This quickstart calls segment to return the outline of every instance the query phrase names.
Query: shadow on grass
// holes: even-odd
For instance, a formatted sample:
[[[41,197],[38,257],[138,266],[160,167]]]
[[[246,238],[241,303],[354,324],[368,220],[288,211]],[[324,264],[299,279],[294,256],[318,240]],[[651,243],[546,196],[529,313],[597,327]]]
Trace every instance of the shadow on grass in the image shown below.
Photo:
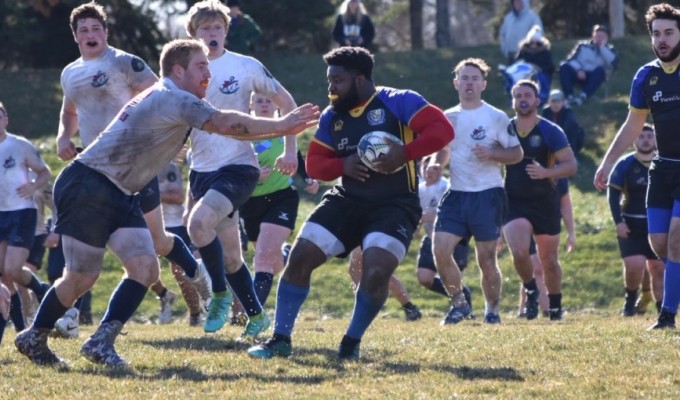
[[[139,343],[153,347],[168,350],[197,350],[209,352],[244,351],[252,344],[238,342],[231,338],[222,336],[203,336],[201,337],[187,337],[157,340],[138,340]]]
[[[456,367],[448,365],[440,365],[429,367],[432,369],[439,372],[443,371],[457,376],[458,378],[466,380],[490,380],[509,381],[524,382],[525,380],[514,368],[506,367],[484,368],[467,367],[467,366]]]

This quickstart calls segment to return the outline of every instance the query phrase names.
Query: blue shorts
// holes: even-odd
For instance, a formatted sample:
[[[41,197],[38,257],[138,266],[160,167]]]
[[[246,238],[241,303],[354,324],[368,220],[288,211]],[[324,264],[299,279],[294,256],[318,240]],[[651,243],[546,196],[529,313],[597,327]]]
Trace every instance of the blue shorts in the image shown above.
[[[35,234],[37,219],[37,211],[34,207],[11,211],[0,211],[0,241],[7,241],[8,246],[24,248],[30,250],[33,245]]]
[[[443,197],[438,209],[435,230],[450,233],[463,238],[473,237],[478,241],[488,241],[497,240],[500,236],[501,228],[505,220],[507,211],[507,197],[503,188],[499,187],[477,192],[466,192],[450,190]]]
[[[427,269],[437,272],[432,249],[432,241],[430,237],[426,236],[422,239],[416,266],[417,264],[417,269]],[[467,267],[469,247],[466,239],[462,239],[454,248],[453,257],[461,272]]]
[[[260,169],[249,165],[229,165],[212,172],[203,172],[191,171],[189,177],[191,194],[194,200],[198,201],[211,189],[217,191],[229,199],[236,211],[249,199],[256,186],[260,176]]]
[[[55,232],[72,237],[82,242],[97,248],[105,248],[111,234],[121,228],[147,228],[146,222],[139,206],[139,195],[128,195],[123,192],[104,175],[76,161],[68,165],[58,176],[54,188],[54,198],[58,217]]]
[[[243,225],[249,241],[257,241],[260,231],[260,225],[263,223],[268,223],[284,227],[294,231],[300,198],[296,188],[290,187],[266,195],[251,197],[239,209],[240,216],[243,221]]]
[[[65,264],[65,258],[63,252],[62,242],[60,237],[57,247],[50,248],[48,252],[47,265],[47,269],[48,281],[53,282],[62,277]]]
[[[40,270],[42,266],[43,259],[46,251],[45,244],[45,240],[48,234],[41,234],[36,236],[35,234],[33,244],[30,250],[29,255],[26,262],[36,267],[36,269]]]
[[[140,208],[145,215],[161,205],[161,198],[158,178],[154,177],[139,193],[140,197]]]

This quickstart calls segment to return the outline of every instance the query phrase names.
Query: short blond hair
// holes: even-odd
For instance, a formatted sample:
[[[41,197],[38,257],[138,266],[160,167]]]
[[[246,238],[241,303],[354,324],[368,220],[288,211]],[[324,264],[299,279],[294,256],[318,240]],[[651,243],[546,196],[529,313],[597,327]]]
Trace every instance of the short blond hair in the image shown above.
[[[171,75],[173,66],[178,65],[187,70],[190,59],[197,52],[202,52],[207,55],[209,51],[208,47],[200,41],[193,39],[176,39],[164,45],[160,56],[161,76],[166,77]]]
[[[479,69],[484,79],[486,79],[491,69],[488,65],[483,59],[479,58],[467,58],[462,60],[454,67],[453,72],[457,76],[462,69],[467,66],[475,67],[475,68]]]
[[[219,1],[217,0],[204,0],[193,5],[189,10],[186,25],[186,31],[189,36],[194,37],[197,27],[202,23],[209,20],[220,19],[225,23],[225,28],[228,28],[231,20],[229,15],[230,9]]]

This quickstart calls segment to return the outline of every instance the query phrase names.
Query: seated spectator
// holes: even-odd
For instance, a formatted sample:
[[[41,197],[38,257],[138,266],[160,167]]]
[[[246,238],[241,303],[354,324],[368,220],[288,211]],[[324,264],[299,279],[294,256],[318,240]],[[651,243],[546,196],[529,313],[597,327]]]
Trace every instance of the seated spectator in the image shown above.
[[[550,49],[551,45],[549,40],[543,34],[542,28],[538,25],[534,25],[525,38],[520,44],[520,49],[516,60],[523,60],[534,65],[538,68],[538,72],[534,75],[534,79],[539,84],[541,104],[545,104],[548,99],[553,74],[555,67]]]
[[[584,145],[585,135],[583,127],[577,121],[574,111],[565,104],[565,97],[563,92],[558,89],[554,89],[550,93],[548,105],[543,108],[542,117],[556,124],[562,128],[566,135],[574,154],[578,154],[582,149]]]
[[[579,41],[567,58],[561,64],[559,73],[562,89],[567,98],[568,105],[581,105],[604,83],[610,73],[615,67],[618,57],[612,45],[608,43],[608,29],[601,25],[594,25],[591,40]],[[582,91],[578,96],[574,96],[574,84],[580,84]]]
[[[230,10],[229,15],[231,19],[229,26],[226,45],[228,50],[234,52],[242,54],[252,54],[256,52],[261,34],[260,28],[250,15],[243,13],[240,8],[240,0],[228,0],[227,5]]]
[[[375,33],[374,26],[361,0],[344,0],[340,7],[332,33],[334,40],[341,46],[359,46],[371,49]]]
[[[508,65],[512,64],[515,60],[518,52],[520,43],[527,35],[534,25],[538,25],[542,31],[543,27],[542,22],[538,14],[531,9],[529,0],[510,0],[511,11],[506,14],[501,25],[499,32],[499,39],[501,51],[506,59]]]

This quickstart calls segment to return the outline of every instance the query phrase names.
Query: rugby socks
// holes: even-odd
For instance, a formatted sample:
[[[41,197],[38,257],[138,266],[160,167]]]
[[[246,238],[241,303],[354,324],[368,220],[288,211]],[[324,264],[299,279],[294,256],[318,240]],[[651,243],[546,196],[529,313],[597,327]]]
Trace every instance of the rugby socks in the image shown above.
[[[53,287],[48,290],[40,304],[33,323],[32,328],[38,328],[53,329],[57,320],[63,316],[70,307],[62,304],[56,295],[56,291]]]
[[[256,272],[255,275],[253,285],[254,283],[255,292],[259,301],[261,305],[264,305],[270,293],[274,278],[273,274],[266,272]]]
[[[373,297],[366,293],[360,286],[356,294],[355,305],[350,323],[346,333],[346,336],[360,340],[371,323],[383,306],[386,300],[387,296]]]
[[[0,345],[2,342],[2,340],[4,333],[7,321],[0,315]]]
[[[252,277],[245,262],[237,271],[231,274],[227,273],[226,276],[229,285],[236,296],[242,304],[248,316],[253,316],[262,313],[262,307],[255,292]]]
[[[172,234],[174,242],[172,250],[164,257],[173,263],[179,265],[188,277],[191,278],[195,277],[196,271],[198,265],[196,260],[187,246],[179,236]]]
[[[625,305],[634,309],[636,301],[638,297],[638,290],[636,289],[631,290],[629,289],[625,289]]]
[[[561,292],[556,294],[548,294],[549,302],[549,307],[551,312],[554,311],[558,312],[557,311],[561,310],[561,300],[562,296]]]
[[[532,278],[529,282],[523,283],[523,285],[527,292],[530,293],[536,290],[538,290],[535,278]]]
[[[43,301],[42,300],[50,286],[39,281],[35,274],[32,274],[31,279],[29,283],[26,287],[34,292],[39,301]]]
[[[114,291],[109,302],[106,312],[101,322],[102,324],[113,321],[118,321],[124,324],[130,319],[142,302],[148,289],[142,284],[130,278],[126,278],[121,281]]]
[[[673,314],[677,313],[678,305],[680,302],[680,263],[668,260],[666,263],[666,267],[664,275],[664,288],[662,309]]]
[[[438,293],[446,297],[450,297],[449,296],[446,290],[440,277],[435,277],[432,284],[428,287],[426,288],[436,293]]]
[[[9,315],[17,332],[23,331],[25,328],[25,322],[22,311],[22,305],[21,300],[19,295],[16,291],[11,297]]]
[[[212,283],[212,291],[215,293],[225,292],[227,289],[225,277],[225,271],[223,257],[223,250],[218,238],[216,237],[210,244],[198,249],[202,260],[211,279]]]
[[[274,334],[290,337],[292,333],[297,316],[310,291],[310,286],[300,286],[289,283],[283,279],[280,279],[278,284],[275,314]]]

